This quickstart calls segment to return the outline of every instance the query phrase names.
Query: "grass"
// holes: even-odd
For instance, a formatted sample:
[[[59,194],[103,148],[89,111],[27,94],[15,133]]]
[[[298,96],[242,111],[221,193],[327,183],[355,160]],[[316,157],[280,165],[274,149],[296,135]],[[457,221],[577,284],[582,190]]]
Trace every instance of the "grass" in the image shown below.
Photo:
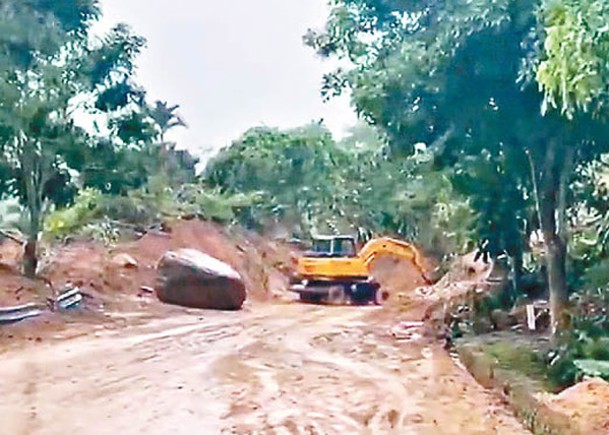
[[[537,351],[531,346],[521,343],[516,344],[512,341],[499,341],[494,343],[483,345],[483,352],[496,359],[500,367],[506,370],[515,371],[539,383],[544,390],[551,392],[555,392],[560,390],[559,386],[554,383],[548,376],[547,367]]]

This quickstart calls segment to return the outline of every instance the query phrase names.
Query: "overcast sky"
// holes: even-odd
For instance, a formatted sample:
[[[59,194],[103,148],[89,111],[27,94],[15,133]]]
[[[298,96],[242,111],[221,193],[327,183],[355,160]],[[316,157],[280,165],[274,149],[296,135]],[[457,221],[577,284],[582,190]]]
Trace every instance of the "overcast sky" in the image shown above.
[[[209,147],[218,148],[226,145],[250,127],[257,125],[292,127],[323,118],[330,129],[338,136],[346,127],[355,123],[355,116],[346,98],[325,104],[321,100],[319,92],[323,72],[333,69],[331,65],[317,58],[311,49],[303,46],[302,36],[308,28],[322,27],[327,13],[327,0],[198,0],[102,0],[105,26],[119,22],[127,22],[139,34],[147,38],[148,48],[139,60],[138,80],[148,91],[151,100],[161,99],[181,105],[181,113],[189,124],[189,130],[173,135],[180,145],[202,150]]]

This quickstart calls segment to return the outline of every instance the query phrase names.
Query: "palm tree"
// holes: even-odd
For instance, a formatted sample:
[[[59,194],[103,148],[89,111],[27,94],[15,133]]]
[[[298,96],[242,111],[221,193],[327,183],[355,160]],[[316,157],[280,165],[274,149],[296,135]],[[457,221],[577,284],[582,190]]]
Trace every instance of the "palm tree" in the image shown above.
[[[166,174],[167,170],[167,165],[168,153],[170,144],[165,141],[166,134],[171,130],[178,127],[188,128],[187,124],[177,112],[180,106],[178,105],[169,106],[168,102],[162,101],[156,101],[154,105],[150,109],[150,116],[155,123],[158,131],[158,137],[160,140],[160,149],[162,169]]]
[[[160,101],[156,101],[154,105],[150,110],[150,115],[156,124],[159,132],[159,137],[162,144],[165,144],[165,136],[167,132],[177,127],[188,127],[186,123],[180,115],[175,112],[179,109],[180,105],[169,106],[167,102]]]

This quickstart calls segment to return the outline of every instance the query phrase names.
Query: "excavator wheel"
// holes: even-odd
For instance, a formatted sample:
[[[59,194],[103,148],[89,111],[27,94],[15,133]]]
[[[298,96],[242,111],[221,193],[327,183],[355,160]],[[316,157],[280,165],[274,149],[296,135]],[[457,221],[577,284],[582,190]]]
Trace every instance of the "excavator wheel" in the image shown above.
[[[373,286],[368,283],[358,283],[351,286],[350,298],[355,305],[368,305],[373,297],[374,297],[375,289]]]
[[[343,286],[337,285],[338,286],[333,286],[329,289],[328,298],[329,303],[338,305],[341,304],[345,304],[347,300],[347,296],[345,290]]]
[[[389,298],[389,292],[388,292],[381,287],[377,288],[374,294],[374,304],[378,306],[382,306]]]

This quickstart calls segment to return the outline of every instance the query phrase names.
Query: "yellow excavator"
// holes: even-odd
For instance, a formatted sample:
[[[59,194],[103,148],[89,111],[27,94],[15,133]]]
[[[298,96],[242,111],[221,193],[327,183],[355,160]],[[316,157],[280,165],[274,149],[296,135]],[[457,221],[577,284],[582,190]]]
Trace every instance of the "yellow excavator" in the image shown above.
[[[292,281],[291,291],[299,294],[300,300],[310,302],[328,302],[338,304],[350,302],[361,304],[373,302],[380,306],[388,299],[389,295],[371,275],[371,265],[374,260],[383,255],[387,255],[410,261],[421,275],[425,282],[429,283],[425,270],[421,262],[421,254],[415,247],[406,242],[386,237],[370,240],[358,253],[355,238],[351,236],[327,236],[313,239],[313,249],[298,260],[296,273]]]

